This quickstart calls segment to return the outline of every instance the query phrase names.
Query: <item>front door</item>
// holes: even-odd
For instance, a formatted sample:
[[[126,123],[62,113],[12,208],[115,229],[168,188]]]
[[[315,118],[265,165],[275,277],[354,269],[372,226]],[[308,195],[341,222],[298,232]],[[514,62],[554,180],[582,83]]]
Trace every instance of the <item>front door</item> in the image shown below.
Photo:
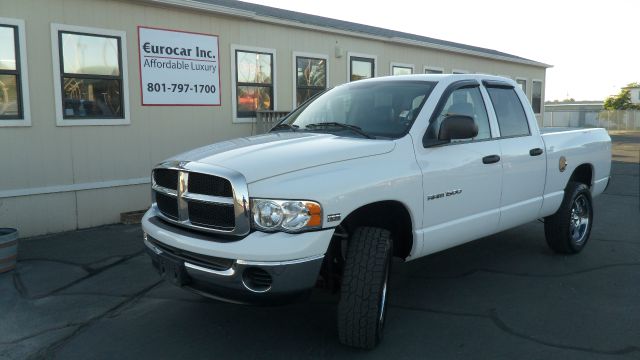
[[[473,81],[463,81],[452,84],[445,92],[435,111],[425,136],[437,140],[441,121],[447,116],[454,114],[471,116],[478,126],[479,132],[475,138],[460,141],[456,140],[448,144],[431,146],[416,141],[416,156],[423,175],[424,202],[423,223],[423,245],[421,255],[425,255],[494,233],[498,226],[502,172],[499,143],[492,136],[485,104],[477,82]]]

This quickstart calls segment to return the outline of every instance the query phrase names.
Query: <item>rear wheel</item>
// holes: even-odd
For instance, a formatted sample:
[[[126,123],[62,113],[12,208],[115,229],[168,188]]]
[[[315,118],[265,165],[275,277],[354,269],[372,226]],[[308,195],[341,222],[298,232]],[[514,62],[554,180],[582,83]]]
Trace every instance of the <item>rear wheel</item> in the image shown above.
[[[589,188],[584,183],[570,182],[567,186],[562,204],[556,213],[550,216],[545,218],[545,234],[546,240],[550,248],[557,253],[568,254],[574,254],[580,252],[586,244],[590,235],[593,219],[593,213],[592,200]]]
[[[393,247],[391,235],[388,230],[372,227],[360,227],[355,230],[348,243],[339,304],[338,305],[338,330],[340,342],[346,345],[366,349],[371,349],[381,342],[386,315],[386,306],[389,274]]]

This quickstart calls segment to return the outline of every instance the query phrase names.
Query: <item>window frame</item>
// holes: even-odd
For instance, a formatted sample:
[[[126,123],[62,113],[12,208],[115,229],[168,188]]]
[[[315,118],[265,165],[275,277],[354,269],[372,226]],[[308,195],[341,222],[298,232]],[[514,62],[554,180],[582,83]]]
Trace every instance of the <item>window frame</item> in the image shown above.
[[[437,74],[445,74],[445,69],[442,67],[428,66],[424,65],[426,66],[423,66],[423,74],[434,75],[436,74],[433,74],[427,73],[427,70],[435,71],[439,71],[440,73]]]
[[[471,72],[467,70],[454,68],[451,70],[451,74],[471,74]]]
[[[26,41],[25,30],[25,20],[19,19],[0,17],[0,25],[15,28],[14,38],[17,43],[15,47],[16,55],[16,68],[15,73],[17,77],[16,87],[17,87],[18,106],[21,111],[17,118],[0,119],[0,127],[28,127],[32,126],[31,120],[29,88],[27,61]],[[6,72],[14,72],[14,70],[10,70]]]
[[[292,108],[293,109],[297,107],[297,93],[298,89],[297,78],[297,59],[298,57],[314,59],[320,59],[325,60],[325,87],[323,90],[329,89],[330,87],[329,77],[330,73],[329,68],[329,56],[324,54],[320,54],[294,51],[292,54],[293,71],[294,71],[293,81]],[[319,87],[306,87],[304,88],[319,89]]]
[[[524,87],[522,87],[522,91],[523,91],[527,98],[529,98],[529,92],[527,88],[529,84],[529,82],[527,78],[521,77],[515,77],[515,80],[516,84],[521,85],[517,82],[520,81],[524,81]]]
[[[130,116],[131,110],[129,104],[129,82],[127,56],[127,43],[126,32],[117,30],[52,23],[51,28],[52,58],[54,82],[54,97],[56,116],[56,126],[102,126],[129,125],[131,122]],[[68,33],[91,36],[118,38],[120,47],[119,59],[122,102],[122,118],[64,118],[62,86],[62,78],[64,75],[62,67],[64,62],[61,38],[61,33]],[[90,75],[85,78],[101,78],[101,75]],[[70,74],[74,77],[84,77],[80,74]]]
[[[271,85],[272,89],[272,110],[276,112],[278,108],[277,103],[277,58],[276,49],[270,48],[266,48],[235,44],[231,44],[230,49],[231,78],[232,112],[232,123],[253,123],[256,121],[256,117],[239,117],[237,113],[237,89],[238,85],[237,78],[237,60],[236,55],[237,51],[264,54],[268,54],[272,56],[271,71],[271,75],[272,81]]]
[[[411,74],[414,74],[415,72],[415,65],[411,64],[402,63],[396,62],[391,62],[390,65],[389,69],[390,71],[389,75],[394,76],[395,76],[393,73],[393,69],[397,67],[398,68],[410,69],[411,70]]]
[[[375,55],[359,53],[352,52],[348,52],[347,57],[347,82],[352,82],[351,77],[351,63],[353,58],[368,60],[373,60],[373,73],[371,78],[377,77],[377,56]]]
[[[532,82],[531,99],[531,103],[532,109],[535,115],[541,115],[544,111],[544,100],[543,102],[544,96],[544,85],[543,87],[544,82],[542,80],[538,79],[532,79],[531,84]],[[540,112],[536,113],[533,106],[534,100],[533,95],[534,97],[534,90],[533,86],[536,82],[540,83]]]

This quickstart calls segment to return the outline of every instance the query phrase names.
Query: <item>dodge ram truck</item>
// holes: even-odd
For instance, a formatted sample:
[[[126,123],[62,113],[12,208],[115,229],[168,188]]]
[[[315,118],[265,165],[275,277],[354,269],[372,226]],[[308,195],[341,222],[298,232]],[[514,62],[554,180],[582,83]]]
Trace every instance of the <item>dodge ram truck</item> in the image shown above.
[[[276,304],[303,298],[316,286],[331,287],[338,293],[337,322],[339,340],[346,345],[371,349],[379,343],[383,334],[391,257],[409,261],[542,218],[546,243],[555,253],[578,254],[587,244],[593,222],[593,197],[602,193],[610,182],[611,140],[605,129],[540,130],[527,97],[513,80],[492,75],[408,75],[361,80],[338,86],[299,106],[266,134],[225,141],[189,151],[158,164],[152,171],[152,204],[142,220],[145,245],[154,265],[169,282],[207,297],[243,304]]]

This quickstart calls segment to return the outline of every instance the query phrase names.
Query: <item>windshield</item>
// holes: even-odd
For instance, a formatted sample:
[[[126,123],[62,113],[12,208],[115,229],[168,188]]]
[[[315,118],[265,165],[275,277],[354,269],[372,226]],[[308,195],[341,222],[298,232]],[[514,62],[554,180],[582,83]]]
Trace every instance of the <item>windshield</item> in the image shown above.
[[[366,81],[350,83],[337,87],[302,105],[279,124],[271,131],[295,131],[336,133],[342,136],[395,139],[405,135],[408,131],[423,105],[436,83],[425,81]]]

